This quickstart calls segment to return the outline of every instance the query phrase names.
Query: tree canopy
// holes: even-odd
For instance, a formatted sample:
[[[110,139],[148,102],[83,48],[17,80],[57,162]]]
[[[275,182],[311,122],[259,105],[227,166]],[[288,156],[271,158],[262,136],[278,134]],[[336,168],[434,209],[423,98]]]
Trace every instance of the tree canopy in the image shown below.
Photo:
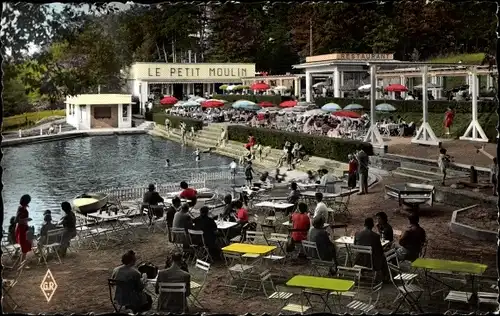
[[[426,5],[424,0],[407,0],[380,4],[318,3],[314,4],[268,3],[217,3],[134,5],[124,11],[119,11],[107,4],[66,4],[57,10],[53,6],[44,4],[10,3],[4,5],[4,25],[1,36],[8,54],[4,92],[4,100],[13,112],[25,110],[20,104],[33,102],[38,98],[54,105],[66,95],[95,92],[119,92],[124,86],[128,67],[134,62],[185,62],[189,50],[197,54],[197,62],[254,62],[258,71],[265,71],[271,74],[282,74],[292,71],[292,65],[303,61],[310,51],[310,29],[312,25],[312,52],[316,55],[334,52],[393,53],[398,60],[424,59],[456,53],[494,52],[496,20],[494,3],[460,2],[432,2]],[[30,43],[42,49],[32,56],[28,56],[27,51]],[[21,96],[23,89],[26,97]]]

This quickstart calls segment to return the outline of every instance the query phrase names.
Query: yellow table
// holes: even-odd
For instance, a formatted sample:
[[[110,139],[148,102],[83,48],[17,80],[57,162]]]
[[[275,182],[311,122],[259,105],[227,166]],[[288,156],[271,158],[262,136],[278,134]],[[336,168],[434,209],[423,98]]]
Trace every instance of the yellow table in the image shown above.
[[[430,276],[427,272],[448,272],[460,274],[466,274],[470,276],[471,280],[472,293],[473,293],[469,302],[475,302],[477,299],[477,293],[476,289],[474,285],[474,276],[483,274],[488,266],[486,265],[477,263],[456,261],[436,259],[426,258],[418,258],[412,263],[412,267],[417,268],[423,269],[425,274],[426,279],[432,279],[452,289],[452,287],[437,278]],[[432,294],[429,289],[430,297]]]
[[[446,271],[458,273],[462,273],[476,275],[480,275],[484,273],[487,267],[487,265],[477,263],[456,261],[436,259],[422,258],[418,258],[412,263],[412,267],[424,269],[434,271]]]
[[[222,247],[222,251],[238,253],[246,254],[247,253],[252,254],[263,255],[273,251],[278,248],[276,247],[278,246],[258,245],[250,244],[238,243],[234,243],[230,245],[223,248]]]
[[[321,297],[325,305],[325,311],[327,307],[331,311],[330,306],[328,306],[328,297],[330,292],[334,292],[341,293],[349,291],[353,287],[356,282],[348,280],[341,279],[320,277],[303,275],[296,275],[289,280],[285,285],[292,287],[298,287],[306,289],[311,289],[316,290],[325,291],[326,298]],[[304,291],[303,293],[311,307],[312,305],[308,297]],[[319,294],[313,293],[317,296]]]

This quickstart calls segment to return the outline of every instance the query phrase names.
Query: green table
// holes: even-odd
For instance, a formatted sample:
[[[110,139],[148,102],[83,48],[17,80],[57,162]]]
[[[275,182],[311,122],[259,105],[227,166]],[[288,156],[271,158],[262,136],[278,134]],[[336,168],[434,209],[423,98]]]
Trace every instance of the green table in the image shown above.
[[[330,306],[328,306],[328,297],[331,292],[340,292],[340,293],[349,291],[354,285],[354,281],[340,279],[320,277],[311,276],[303,275],[298,275],[291,278],[286,284],[287,286],[294,287],[299,287],[305,289],[311,289],[315,290],[326,291],[326,299],[320,294],[321,298],[325,304],[325,311],[327,307],[331,311]],[[308,297],[304,291],[303,293],[310,305],[312,305]],[[319,294],[313,293],[308,294],[318,295]]]
[[[477,263],[456,261],[436,259],[424,258],[418,258],[412,263],[412,267],[419,268],[424,270],[426,279],[432,279],[450,288],[450,286],[442,281],[429,275],[428,272],[448,272],[462,274],[468,274],[471,280],[472,294],[469,303],[473,304],[477,304],[477,293],[476,289],[474,285],[474,278],[476,275],[480,275],[484,273],[487,267],[487,265]],[[430,293],[431,297],[433,295]]]
[[[422,258],[418,258],[412,263],[412,267],[424,269],[434,271],[446,271],[458,273],[462,273],[474,275],[480,275],[484,273],[487,267],[486,265],[477,263],[456,261],[436,259]]]

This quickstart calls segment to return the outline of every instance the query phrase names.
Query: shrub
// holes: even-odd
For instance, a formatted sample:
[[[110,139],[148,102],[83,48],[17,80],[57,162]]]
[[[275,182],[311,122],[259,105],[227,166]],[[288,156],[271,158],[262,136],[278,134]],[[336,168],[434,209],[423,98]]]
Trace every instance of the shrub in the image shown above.
[[[362,149],[369,155],[373,155],[373,148],[371,144],[359,141],[332,138],[321,136],[316,136],[307,134],[286,132],[276,130],[261,128],[254,128],[238,125],[230,125],[228,128],[228,136],[230,140],[247,143],[249,135],[253,135],[259,143],[265,146],[270,146],[274,148],[282,148],[285,142],[289,141],[293,143],[299,143],[303,145],[309,155],[320,157],[343,162],[348,162],[347,155],[356,151]]]
[[[26,128],[38,124],[39,121],[45,118],[53,116],[66,116],[66,110],[45,110],[47,111],[30,112],[13,116],[3,118],[2,130],[4,131],[11,130],[15,130],[21,128]]]
[[[472,109],[472,103],[467,101],[448,101],[437,100],[428,102],[428,109],[430,113],[444,113],[449,106],[454,109],[456,113],[471,113]],[[375,104],[387,103],[391,104],[397,109],[396,113],[418,112],[422,113],[422,100],[377,100]],[[315,104],[319,107],[331,102],[336,103],[343,107],[349,104],[354,103],[362,105],[366,112],[370,110],[370,99],[333,98],[326,98],[320,97],[315,100]],[[478,103],[478,112],[484,113],[486,112],[490,113],[496,111],[496,105],[494,101],[482,101]]]
[[[153,121],[158,124],[163,125],[165,124],[165,119],[167,118],[169,119],[171,123],[171,127],[175,128],[179,128],[181,121],[185,123],[188,129],[189,129],[194,126],[195,131],[200,130],[203,128],[203,121],[179,116],[168,115],[164,113],[159,112],[153,114]]]
[[[282,97],[278,95],[245,95],[214,95],[213,97],[214,99],[225,100],[229,102],[234,102],[240,100],[246,100],[257,103],[265,101],[270,102],[277,105],[281,103],[282,101]]]

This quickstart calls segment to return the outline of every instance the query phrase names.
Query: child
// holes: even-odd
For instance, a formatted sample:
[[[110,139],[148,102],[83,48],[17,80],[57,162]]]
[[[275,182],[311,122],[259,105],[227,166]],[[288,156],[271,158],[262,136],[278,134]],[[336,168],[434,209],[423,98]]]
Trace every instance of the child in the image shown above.
[[[252,167],[252,162],[250,161],[248,161],[245,170],[245,176],[248,189],[252,187],[252,183],[254,171]]]
[[[199,162],[200,160],[200,152],[198,148],[197,147],[194,153],[195,154],[195,158],[196,162]]]
[[[348,166],[348,187],[352,189],[356,187],[357,177],[357,173],[358,165],[357,161],[352,154],[349,154],[348,157],[349,161]]]
[[[279,183],[283,182],[285,178],[286,174],[280,174],[280,169],[278,168],[276,169],[275,180],[278,184]]]
[[[493,195],[496,196],[498,195],[497,190],[497,180],[499,169],[498,163],[496,157],[495,157],[492,159],[493,163],[490,167],[490,174],[491,182],[493,186]]]
[[[438,159],[438,165],[443,175],[442,181],[442,185],[445,186],[445,181],[447,173],[447,169],[449,165],[450,160],[450,156],[448,155],[447,154],[447,150],[441,147],[440,152]]]
[[[308,183],[315,183],[316,181],[316,177],[311,170],[308,170],[307,173],[307,179]]]
[[[16,238],[15,234],[16,226],[16,216],[12,216],[10,220],[10,224],[8,230],[8,240],[9,244],[16,244]]]

